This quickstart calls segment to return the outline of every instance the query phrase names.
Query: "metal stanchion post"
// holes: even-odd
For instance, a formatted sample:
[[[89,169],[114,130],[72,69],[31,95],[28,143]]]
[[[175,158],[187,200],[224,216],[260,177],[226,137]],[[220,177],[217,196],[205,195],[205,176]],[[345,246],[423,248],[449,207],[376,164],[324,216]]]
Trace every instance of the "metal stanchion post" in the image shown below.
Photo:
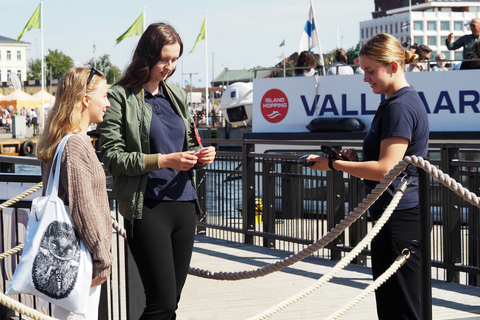
[[[431,243],[430,234],[431,230],[430,223],[431,225],[430,198],[429,175],[424,170],[420,169],[418,170],[419,176],[419,213],[420,215],[419,220],[421,263],[420,262],[421,272],[421,319],[426,320],[432,320],[432,292],[431,285],[432,287],[431,278]]]

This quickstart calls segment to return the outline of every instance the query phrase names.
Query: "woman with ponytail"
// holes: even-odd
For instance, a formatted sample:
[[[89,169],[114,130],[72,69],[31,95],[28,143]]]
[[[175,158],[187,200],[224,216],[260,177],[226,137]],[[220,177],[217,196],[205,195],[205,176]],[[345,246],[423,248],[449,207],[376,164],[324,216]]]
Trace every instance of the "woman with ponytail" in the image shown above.
[[[379,106],[363,143],[363,158],[360,162],[354,149],[345,149],[340,151],[352,161],[330,160],[326,157],[313,155],[309,156],[306,160],[316,162],[311,168],[318,170],[339,170],[364,179],[367,195],[371,192],[382,178],[401,160],[406,156],[417,156],[426,157],[428,149],[429,125],[426,110],[416,90],[408,84],[404,73],[405,65],[415,63],[418,59],[417,55],[404,50],[399,41],[390,34],[376,34],[361,49],[359,55],[361,69],[365,70],[364,81],[368,83],[375,94],[384,94],[386,99],[381,102]],[[373,222],[377,220],[392,200],[395,190],[405,174],[411,180],[405,193],[388,222],[372,242],[372,272],[375,279],[382,275],[401,253],[404,248],[409,248],[412,241],[419,240],[418,177],[416,166],[409,166],[397,177],[383,194],[369,209]],[[420,253],[412,253],[405,265],[376,291],[377,313],[380,320],[394,320],[398,319],[413,320],[420,319]]]

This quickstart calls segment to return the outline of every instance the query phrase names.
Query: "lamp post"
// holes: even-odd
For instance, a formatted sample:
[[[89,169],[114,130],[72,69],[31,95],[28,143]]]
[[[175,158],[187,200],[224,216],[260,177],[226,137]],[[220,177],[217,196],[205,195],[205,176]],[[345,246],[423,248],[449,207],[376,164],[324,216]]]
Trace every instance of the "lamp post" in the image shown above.
[[[193,85],[192,80],[192,75],[197,74],[199,73],[182,73],[185,75],[190,75],[190,105],[192,105],[192,89]]]

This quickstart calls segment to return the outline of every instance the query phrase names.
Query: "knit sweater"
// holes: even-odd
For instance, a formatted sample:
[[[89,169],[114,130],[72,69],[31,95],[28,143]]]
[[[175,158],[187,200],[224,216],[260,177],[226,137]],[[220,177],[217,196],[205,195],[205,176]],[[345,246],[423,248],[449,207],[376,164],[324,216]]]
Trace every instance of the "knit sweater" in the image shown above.
[[[104,171],[97,157],[89,137],[83,134],[77,134],[70,137],[65,145],[62,157],[58,195],[69,208],[71,217],[75,228],[86,247],[92,255],[93,265],[93,277],[104,277],[109,275],[113,258],[111,252],[112,227],[108,197],[106,190],[106,180]],[[42,163],[41,168],[44,194],[47,187],[48,178],[53,158],[46,163]]]

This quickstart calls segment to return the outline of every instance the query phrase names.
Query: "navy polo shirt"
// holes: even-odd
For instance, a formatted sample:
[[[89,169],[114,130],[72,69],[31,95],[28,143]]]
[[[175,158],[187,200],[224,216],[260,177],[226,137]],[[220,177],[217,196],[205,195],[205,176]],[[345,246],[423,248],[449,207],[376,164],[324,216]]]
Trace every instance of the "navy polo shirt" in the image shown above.
[[[186,132],[184,123],[181,117],[175,112],[169,99],[164,93],[164,89],[160,85],[159,93],[153,95],[145,90],[145,101],[152,106],[152,117],[150,129],[150,153],[153,154],[157,153],[166,154],[184,151],[185,136]],[[191,181],[188,171],[180,171],[169,168],[164,168],[161,170],[156,170],[148,173],[148,181],[145,196],[146,198],[169,201],[189,201],[197,199],[196,193]]]
[[[402,88],[396,92],[389,98],[381,102],[378,108],[370,129],[365,138],[363,144],[363,149],[364,161],[377,161],[379,158],[381,141],[387,138],[394,137],[402,137],[408,139],[409,143],[404,156],[410,156],[414,155],[423,157],[427,157],[429,133],[429,126],[428,119],[425,107],[417,92],[412,86]],[[412,177],[412,180],[400,201],[396,209],[401,210],[409,209],[418,205],[418,179],[417,168],[411,165],[406,170],[397,177],[383,194],[371,207],[375,209],[385,209],[389,204],[394,194],[396,189],[405,173]],[[378,181],[364,180],[367,194],[378,184]]]

